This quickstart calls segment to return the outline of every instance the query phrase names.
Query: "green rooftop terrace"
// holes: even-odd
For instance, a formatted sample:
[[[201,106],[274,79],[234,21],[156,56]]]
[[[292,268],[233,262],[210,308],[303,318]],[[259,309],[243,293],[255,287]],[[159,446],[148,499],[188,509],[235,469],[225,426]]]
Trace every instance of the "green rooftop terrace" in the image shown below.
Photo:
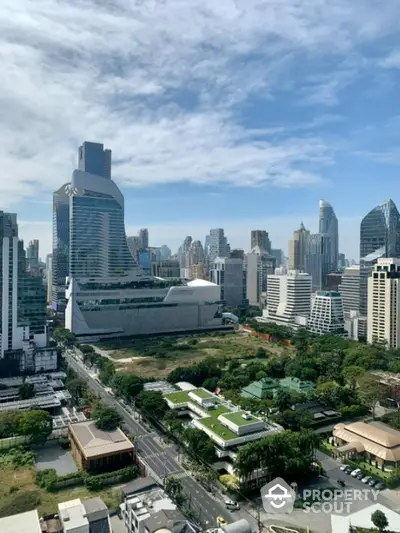
[[[200,388],[198,389],[196,389],[188,392],[193,392],[197,396],[202,399],[214,398],[214,395],[208,391]]]
[[[256,422],[257,422],[261,421],[255,417],[251,415],[251,419],[246,419],[241,415],[246,414],[242,411],[238,411],[240,412],[232,412],[224,415],[225,418],[231,422],[238,426],[244,426],[252,424]]]
[[[186,391],[180,391],[172,393],[166,394],[163,397],[169,400],[173,403],[176,404],[192,401],[190,397],[188,396],[188,392]]]
[[[222,438],[223,440],[227,441],[238,438],[238,435],[233,432],[221,424],[217,418],[218,417],[208,417],[199,421],[201,425],[210,430],[218,436]]]

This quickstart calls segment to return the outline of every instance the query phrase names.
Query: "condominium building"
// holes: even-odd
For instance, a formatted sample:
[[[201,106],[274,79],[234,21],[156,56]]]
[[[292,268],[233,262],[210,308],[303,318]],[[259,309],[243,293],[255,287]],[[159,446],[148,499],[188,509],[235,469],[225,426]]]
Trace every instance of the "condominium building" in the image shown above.
[[[145,249],[149,248],[149,232],[147,228],[141,228],[139,231],[139,241],[140,247],[141,249]]]
[[[252,249],[258,246],[261,250],[263,250],[268,253],[271,253],[271,242],[269,238],[269,233],[264,230],[252,230],[251,233],[251,249]]]
[[[152,268],[151,275],[156,277],[165,278],[180,278],[180,264],[178,260],[174,259],[165,259],[163,260],[153,260],[151,267]]]
[[[204,280],[208,279],[208,272],[206,264],[202,263],[198,264],[193,264],[190,268],[190,278],[193,279],[199,279]]]
[[[311,275],[297,271],[289,271],[288,275],[269,275],[267,283],[267,306],[263,313],[264,318],[273,322],[296,326],[302,325],[306,326],[306,319],[310,315],[311,305],[312,284]]]
[[[332,291],[318,291],[315,296],[312,302],[311,311],[307,327],[309,331],[317,335],[321,335],[332,334],[346,336],[346,333],[344,329],[344,317],[342,299],[340,293]]]
[[[305,271],[312,276],[312,284],[313,290],[320,290],[325,289],[327,281],[327,275],[329,274],[331,266],[330,239],[328,234],[317,233],[309,235],[306,246],[305,263]]]
[[[338,290],[342,296],[343,308],[345,316],[351,312],[349,311],[360,311],[360,265],[354,265],[346,268],[342,276],[341,284],[339,285]]]
[[[310,235],[310,231],[305,228],[303,222],[301,222],[300,228],[293,233],[293,239],[289,243],[289,269],[304,272],[306,271],[306,267],[305,263],[307,243]]]
[[[400,258],[379,258],[373,269],[372,274],[368,280],[368,306],[367,339],[369,343],[384,343],[387,347],[396,349],[400,347]]]
[[[244,303],[246,298],[244,282],[243,259],[221,258],[217,257],[210,265],[210,281],[218,285],[220,288],[221,301],[228,307],[235,307],[242,306]]]
[[[246,254],[244,266],[246,274],[246,293],[247,299],[250,305],[261,306],[263,302],[263,293],[266,293],[267,289],[267,281],[268,275],[273,274],[276,266],[276,258],[271,256],[264,250],[257,246],[252,249],[250,253]]]
[[[40,275],[39,268],[39,240],[35,239],[35,240],[30,241],[27,247],[26,252],[26,270],[35,275]]]

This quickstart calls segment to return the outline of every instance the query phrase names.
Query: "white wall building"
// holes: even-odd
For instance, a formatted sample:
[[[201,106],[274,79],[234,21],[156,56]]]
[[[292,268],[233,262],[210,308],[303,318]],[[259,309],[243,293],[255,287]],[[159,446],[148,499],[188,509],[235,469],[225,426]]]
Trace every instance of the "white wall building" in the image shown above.
[[[380,258],[374,267],[371,275],[368,280],[368,308],[367,339],[369,343],[377,342],[386,344],[388,348],[400,348],[400,326],[399,322],[400,316],[400,259],[396,258]]]
[[[273,274],[275,270],[276,262],[276,258],[271,256],[258,246],[257,246],[252,249],[250,253],[246,254],[245,260],[246,280],[246,291],[247,299],[250,305],[260,306],[262,302],[262,296],[267,290],[267,279],[268,275]]]
[[[286,275],[269,275],[267,283],[267,306],[263,313],[265,319],[286,325],[295,325],[303,322],[305,326],[306,320],[301,321],[299,317],[307,318],[310,314],[311,306],[312,280],[310,275],[293,270]]]
[[[342,298],[339,292],[329,291],[318,291],[316,294],[312,304],[310,316],[308,322],[308,327],[309,331],[317,335],[333,334],[338,335],[346,335],[344,328],[344,318]]]

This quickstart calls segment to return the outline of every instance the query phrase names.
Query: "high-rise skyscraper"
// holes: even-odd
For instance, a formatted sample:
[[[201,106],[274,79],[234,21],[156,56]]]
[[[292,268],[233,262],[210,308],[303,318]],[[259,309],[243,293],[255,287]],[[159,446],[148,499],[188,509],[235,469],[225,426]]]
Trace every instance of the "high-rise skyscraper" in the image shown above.
[[[222,325],[222,319],[219,287],[207,281],[196,282],[168,281],[151,276],[151,261],[148,275],[136,265],[127,244],[124,223],[124,198],[113,180],[78,170],[72,173],[72,182],[63,190],[68,192],[70,217],[69,224],[70,240],[69,257],[69,273],[66,283],[66,294],[65,327],[80,337],[101,338],[105,336],[146,335],[168,332],[213,328]],[[151,248],[142,252],[151,254]]]
[[[162,260],[166,260],[170,258],[172,254],[171,249],[165,244],[160,247],[160,255]]]
[[[266,296],[268,275],[274,274],[276,263],[276,258],[270,255],[258,246],[257,246],[252,249],[250,253],[246,254],[244,266],[246,274],[246,291],[247,299],[250,305],[261,306],[263,302],[263,297]]]
[[[224,233],[224,229],[220,228],[210,230],[208,256],[210,262],[214,261],[215,257],[230,257],[230,247],[227,241],[227,238]]]
[[[336,271],[338,267],[339,245],[338,222],[334,209],[326,200],[320,200],[319,209],[319,233],[328,235],[330,239],[330,271]]]
[[[342,280],[338,289],[342,296],[343,306],[346,319],[352,311],[360,312],[360,269],[359,265],[354,265],[346,268],[342,276]]]
[[[103,144],[90,142],[85,141],[82,146],[79,147],[79,155],[78,168],[84,172],[110,179],[111,179],[111,150],[104,148]]]
[[[149,247],[149,232],[147,228],[141,228],[139,231],[139,240],[140,248],[143,249],[148,249]]]
[[[400,348],[400,330],[399,326],[400,314],[400,258],[378,258],[371,275],[368,280],[368,306],[367,337],[368,343],[383,343],[389,348],[396,349]]]
[[[306,252],[308,239],[310,235],[310,231],[305,228],[303,222],[300,223],[300,228],[293,233],[293,239],[289,243],[289,269],[293,270],[297,270],[301,272],[305,272],[306,268],[305,263]]]
[[[52,301],[52,254],[47,254],[46,259],[46,273],[47,295],[47,302],[50,306],[51,305]]]
[[[391,199],[373,208],[362,220],[360,228],[360,314],[367,317],[368,303],[368,279],[374,266],[379,258],[392,257],[396,258],[400,256],[400,214],[395,204]]]
[[[271,242],[269,238],[269,233],[264,230],[252,230],[251,233],[251,249],[252,249],[257,246],[262,250],[266,251],[267,253],[271,253]]]
[[[310,234],[307,240],[305,260],[305,269],[306,273],[310,274],[312,278],[312,284],[313,290],[321,290],[326,287],[327,277],[330,270],[331,263],[330,244],[330,237],[326,234],[317,233],[317,234]]]
[[[29,242],[26,252],[26,262],[27,270],[33,274],[39,275],[39,240],[36,239]]]
[[[332,291],[318,291],[312,303],[311,311],[307,327],[311,332],[317,335],[326,335],[331,334],[336,335],[347,336],[344,327],[344,317],[342,301],[340,293]]]
[[[187,258],[186,265],[188,269],[195,264],[201,264],[205,262],[205,256],[203,246],[200,240],[197,240],[192,241],[189,249],[187,253]]]

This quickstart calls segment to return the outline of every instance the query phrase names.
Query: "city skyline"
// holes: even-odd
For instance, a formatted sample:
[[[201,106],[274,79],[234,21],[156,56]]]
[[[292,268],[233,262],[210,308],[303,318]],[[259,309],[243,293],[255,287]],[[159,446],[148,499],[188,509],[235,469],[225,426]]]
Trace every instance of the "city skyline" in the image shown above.
[[[232,246],[247,247],[247,235],[243,238],[240,228],[268,230],[274,246],[285,248],[292,232],[302,220],[314,232],[315,207],[322,197],[331,203],[341,224],[354,233],[340,238],[342,252],[353,255],[358,246],[358,221],[375,205],[391,197],[398,183],[400,106],[397,91],[400,76],[399,37],[395,22],[400,17],[400,4],[343,0],[338,7],[326,0],[272,2],[260,0],[240,4],[231,0],[223,4],[202,0],[154,1],[150,10],[145,2],[125,3],[123,9],[107,3],[100,8],[91,0],[85,3],[48,1],[46,5],[18,0],[11,6],[0,6],[0,20],[9,21],[6,31],[0,32],[2,59],[0,106],[2,121],[0,153],[4,177],[0,184],[3,210],[19,214],[19,220],[32,228],[20,229],[25,240],[41,239],[44,255],[50,248],[45,234],[31,231],[50,219],[51,193],[77,169],[76,148],[84,140],[102,143],[113,150],[113,178],[125,196],[128,234],[148,226],[157,244],[168,243],[174,248],[185,235],[176,232],[179,227],[188,227],[193,237],[202,240],[211,227],[224,227]]]

